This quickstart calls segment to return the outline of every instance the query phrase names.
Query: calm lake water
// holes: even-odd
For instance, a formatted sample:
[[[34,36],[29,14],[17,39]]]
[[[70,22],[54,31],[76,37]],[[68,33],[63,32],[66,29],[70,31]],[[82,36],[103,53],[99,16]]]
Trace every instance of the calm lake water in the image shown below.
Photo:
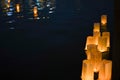
[[[35,80],[42,79],[40,80],[46,79],[65,80],[63,79],[70,80],[80,80],[82,61],[82,60],[86,58],[86,56],[84,50],[87,35],[92,35],[93,24],[94,22],[98,22],[100,21],[100,17],[103,13],[104,14],[108,15],[108,29],[111,33],[111,38],[112,38],[113,20],[113,1],[107,0],[101,0],[97,1],[93,0],[87,1],[89,0],[58,0],[60,1],[52,0],[0,0],[0,64],[1,68],[0,71],[1,77],[18,80],[25,79],[30,79]],[[111,54],[110,57],[111,59]],[[112,39],[111,40],[112,43]]]

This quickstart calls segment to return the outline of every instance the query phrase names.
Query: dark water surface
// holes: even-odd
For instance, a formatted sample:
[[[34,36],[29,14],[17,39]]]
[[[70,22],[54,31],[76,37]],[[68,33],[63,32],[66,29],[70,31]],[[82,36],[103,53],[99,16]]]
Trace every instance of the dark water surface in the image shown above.
[[[0,70],[0,74],[1,74],[0,78],[4,77],[5,78],[0,80],[3,80],[7,78],[14,80],[23,80],[27,79],[26,80],[30,79],[35,80],[41,79],[42,80],[46,79],[61,80],[80,80],[82,61],[82,60],[86,58],[85,54],[84,49],[86,38],[88,35],[92,35],[92,31],[93,25],[94,22],[98,22],[100,21],[100,17],[103,13],[104,14],[108,15],[108,29],[111,33],[112,36],[113,20],[113,1],[107,0],[73,0],[58,0],[60,1],[49,0],[48,3],[37,2],[37,0],[11,0],[11,10],[10,8],[6,9],[4,4],[6,3],[5,0],[1,0],[0,17],[0,66],[1,66]],[[37,16],[41,19],[34,19],[32,10],[34,6],[39,6],[37,7],[41,9],[39,10],[38,11],[39,15]],[[15,5],[18,3],[22,4],[21,5],[21,11],[22,12],[18,13],[15,11]],[[54,13],[49,13],[50,9],[51,7],[53,12]],[[51,4],[50,7],[44,7],[48,4],[48,5]],[[39,4],[41,5],[36,5]],[[42,7],[40,6],[43,5]],[[7,14],[8,11],[8,15]]]

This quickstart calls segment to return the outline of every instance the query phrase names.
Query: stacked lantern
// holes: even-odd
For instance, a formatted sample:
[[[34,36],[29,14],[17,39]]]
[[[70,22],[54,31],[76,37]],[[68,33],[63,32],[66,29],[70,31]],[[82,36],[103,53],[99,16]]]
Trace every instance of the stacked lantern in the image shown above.
[[[103,54],[107,52],[109,52],[110,44],[110,32],[108,32],[105,30],[101,31],[101,27],[107,23],[105,19],[107,19],[106,16],[107,15],[102,15],[103,18],[104,16],[103,24],[102,22],[100,26],[100,23],[94,23],[93,36],[88,36],[86,42],[85,50],[87,57],[87,59],[85,60],[83,60],[82,69],[82,74],[81,76],[82,80],[111,80],[112,66],[112,61],[110,60],[106,60],[108,59],[103,58]],[[101,19],[103,19],[102,17]],[[104,27],[106,27],[105,25]]]

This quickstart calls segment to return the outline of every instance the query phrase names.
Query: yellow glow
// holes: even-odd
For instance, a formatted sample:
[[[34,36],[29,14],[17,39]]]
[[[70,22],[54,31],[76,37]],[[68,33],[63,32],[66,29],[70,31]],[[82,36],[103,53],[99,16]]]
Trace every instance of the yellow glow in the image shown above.
[[[101,21],[102,25],[105,25],[107,22],[107,15],[102,15],[101,17]]]
[[[107,39],[107,47],[110,47],[110,32],[102,32],[102,36],[106,37]]]
[[[38,15],[38,10],[36,6],[33,8],[34,17],[37,17]]]
[[[93,32],[93,36],[95,40],[95,44],[98,45],[98,39],[100,36],[101,35],[100,32]]]
[[[16,4],[16,12],[20,12],[20,4]]]
[[[87,60],[83,60],[82,71],[82,77],[81,75],[82,80],[93,80],[94,76],[93,69],[93,64],[92,66],[91,61]]]
[[[112,70],[112,61],[108,60],[103,60],[101,64],[101,66],[99,72],[99,80],[111,80]]]
[[[100,32],[100,23],[94,23],[94,27],[93,32]]]
[[[104,52],[107,51],[107,38],[103,36],[101,37],[99,37],[98,40],[98,49],[100,52]]]
[[[87,45],[92,44],[97,44],[95,42],[95,38],[92,36],[88,36],[87,39],[86,43],[85,50],[87,50]]]
[[[7,5],[7,8],[11,7],[10,6],[9,2]]]
[[[6,1],[9,3],[12,1],[10,0]]]

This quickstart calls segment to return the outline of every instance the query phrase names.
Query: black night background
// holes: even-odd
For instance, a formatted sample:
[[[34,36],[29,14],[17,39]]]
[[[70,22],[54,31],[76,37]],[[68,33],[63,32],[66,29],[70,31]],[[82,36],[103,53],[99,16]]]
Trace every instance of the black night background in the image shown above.
[[[92,34],[93,24],[95,22],[100,22],[100,16],[104,14],[109,16],[108,17],[108,27],[107,25],[108,30],[111,34],[111,46],[109,59],[115,58],[116,55],[113,55],[114,51],[118,53],[115,49],[120,50],[115,47],[116,42],[113,35],[117,34],[112,27],[117,26],[117,22],[115,26],[114,24],[114,10],[116,13],[119,9],[117,5],[115,9],[114,8],[114,1],[112,0],[11,0],[13,6],[11,6],[11,10],[8,14],[6,8],[4,8],[4,4],[6,0],[1,0],[0,3],[0,79],[3,80],[7,79],[18,80],[26,80],[30,79],[35,80],[50,80],[48,79],[55,80],[81,80],[80,78],[81,74],[82,60],[86,58],[86,55],[84,51],[87,36]],[[42,10],[40,5],[40,9],[38,12],[40,13],[38,19],[34,19],[32,9],[34,5],[38,6],[39,5],[38,1],[46,1],[51,2],[52,6],[49,8],[52,8],[51,12],[49,11],[50,9],[43,6],[43,10]],[[21,5],[21,12],[19,13],[15,12],[15,4],[17,4],[18,3],[22,4]],[[118,65],[117,60],[116,58],[114,64],[114,60],[113,60],[113,64],[117,66]],[[112,76],[117,78],[113,80],[119,80],[118,74]],[[112,73],[116,73],[119,67],[112,71],[114,72]],[[115,68],[114,65],[113,68]]]

